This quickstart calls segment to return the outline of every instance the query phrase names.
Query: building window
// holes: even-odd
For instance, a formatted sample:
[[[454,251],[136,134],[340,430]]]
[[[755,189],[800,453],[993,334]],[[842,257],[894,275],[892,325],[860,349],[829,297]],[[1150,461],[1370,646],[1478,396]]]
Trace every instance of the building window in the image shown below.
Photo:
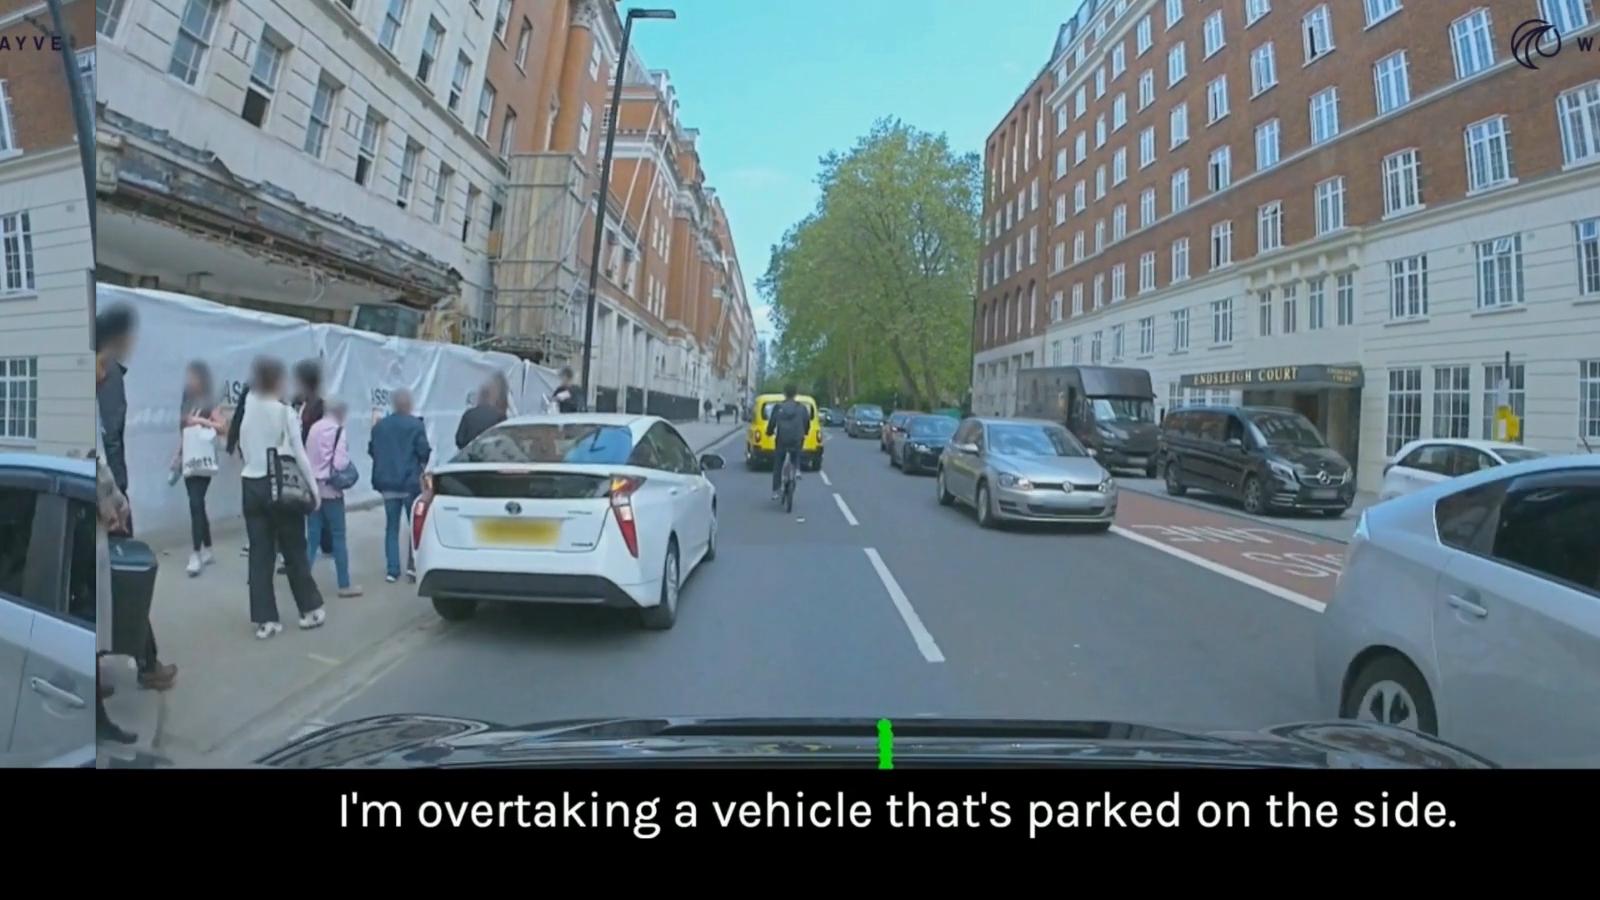
[[[1309,104],[1312,144],[1319,144],[1331,139],[1339,134],[1338,96],[1336,87],[1330,87],[1312,96]]]
[[[1386,215],[1394,215],[1421,208],[1422,204],[1420,185],[1420,159],[1417,149],[1406,149],[1393,154],[1385,158],[1382,165],[1385,208]]]
[[[388,0],[383,19],[379,29],[378,42],[381,48],[393,55],[398,38],[403,27],[407,6],[407,0]]]
[[[370,185],[382,143],[382,135],[385,121],[378,113],[369,107],[364,117],[360,134],[354,175],[354,179],[358,185],[366,186]]]
[[[1386,455],[1393,458],[1405,444],[1421,438],[1422,400],[1422,370],[1418,368],[1389,369],[1386,426]]]
[[[1521,234],[1481,241],[1475,246],[1478,269],[1478,308],[1484,309],[1511,307],[1524,302],[1524,285]]]
[[[1377,113],[1381,115],[1397,109],[1408,103],[1410,99],[1410,92],[1406,52],[1400,50],[1377,61],[1374,65],[1374,83]]]
[[[1087,201],[1087,185],[1085,181],[1079,180],[1074,186],[1074,214],[1082,213],[1086,209]]]
[[[257,42],[251,70],[241,111],[241,118],[253,125],[263,127],[267,119],[271,104],[276,92],[286,50],[273,33],[264,28],[261,37]]]
[[[192,87],[197,83],[221,10],[221,0],[187,0],[172,47],[167,73]]]
[[[1562,93],[1557,99],[1558,115],[1561,127],[1564,160],[1567,165],[1572,165],[1600,160],[1600,80]]]
[[[1365,0],[1365,8],[1367,23],[1369,27],[1397,13],[1401,8],[1401,0]]]
[[[1063,314],[1063,295],[1061,291],[1058,291],[1053,294],[1050,310],[1051,322],[1057,322],[1061,321]]]
[[[1298,329],[1298,302],[1297,287],[1293,285],[1285,285],[1282,290],[1282,333],[1286,335],[1296,333]]]
[[[1152,22],[1148,15],[1139,20],[1136,27],[1136,53],[1141,55],[1149,50],[1153,45]]]
[[[1213,345],[1230,344],[1233,340],[1233,302],[1231,298],[1227,298],[1214,301],[1210,304],[1213,331],[1212,338]]]
[[[1067,196],[1064,192],[1055,196],[1055,205],[1054,224],[1058,226],[1065,224],[1067,216]]]
[[[1080,282],[1072,285],[1071,302],[1071,310],[1074,317],[1082,316],[1084,313],[1084,285]]]
[[[1500,383],[1503,379],[1507,381],[1506,399],[1513,414],[1520,419],[1525,416],[1525,366],[1521,363],[1513,363],[1508,374],[1504,364],[1485,364],[1482,434],[1484,440],[1496,440],[1495,414],[1500,398]]]
[[[1210,82],[1207,89],[1208,107],[1208,125],[1213,124],[1229,114],[1229,104],[1227,78],[1225,74]]]
[[[1125,326],[1119,324],[1112,327],[1112,342],[1111,357],[1112,361],[1117,361],[1122,359],[1125,354]]]
[[[1269,289],[1258,292],[1258,337],[1272,337],[1275,312],[1273,292]]]
[[[1540,10],[1542,18],[1553,25],[1560,34],[1570,34],[1588,25],[1591,19],[1588,0],[1540,0]]]
[[[80,79],[83,85],[86,97],[94,98],[96,94],[96,53],[94,48],[77,51],[75,58]]]
[[[1467,439],[1470,434],[1470,365],[1435,367],[1432,402],[1432,437],[1439,439]]]
[[[1143,293],[1155,290],[1156,286],[1156,255],[1154,251],[1146,251],[1140,255],[1139,282],[1139,292]]]
[[[340,87],[332,82],[325,72],[317,83],[309,115],[303,147],[305,152],[320,159],[326,150],[332,130]]]
[[[1600,294],[1600,217],[1574,223],[1574,228],[1578,265],[1579,293],[1587,296]]]
[[[1080,230],[1074,236],[1074,244],[1073,246],[1074,254],[1073,264],[1080,262],[1086,255],[1086,237],[1084,232]]]
[[[408,138],[404,147],[397,187],[397,205],[402,208],[407,208],[411,199],[422,150],[421,146]]]
[[[97,0],[96,7],[96,32],[107,38],[115,38],[125,11],[126,0]]]
[[[481,193],[477,187],[468,183],[467,192],[463,210],[463,216],[460,233],[460,240],[464,243],[469,242],[472,238],[475,213],[481,201]]]
[[[1427,259],[1424,254],[1389,261],[1391,319],[1400,320],[1426,317],[1429,313]]]
[[[1232,227],[1230,221],[1213,224],[1211,231],[1211,266],[1213,270],[1232,265]]]
[[[1315,190],[1316,231],[1319,236],[1342,229],[1345,225],[1344,207],[1345,193],[1343,177],[1337,177],[1318,183]]]
[[[1069,166],[1067,151],[1064,147],[1057,150],[1055,161],[1055,177],[1058,179],[1064,177],[1068,170]]]
[[[1068,126],[1068,112],[1064,103],[1056,108],[1055,112],[1056,118],[1056,128],[1055,132],[1057,135],[1064,134]]]
[[[1126,284],[1125,265],[1119,263],[1113,267],[1111,281],[1111,300],[1113,304],[1122,302],[1126,297]]]
[[[429,85],[444,42],[445,34],[444,28],[436,19],[430,18],[415,74],[416,80],[425,86]]]
[[[1146,70],[1140,76],[1138,83],[1139,109],[1142,111],[1154,102],[1154,77],[1152,71]]]
[[[1256,166],[1257,171],[1265,170],[1277,164],[1280,158],[1280,139],[1281,127],[1278,119],[1271,119],[1257,126],[1255,132]]]
[[[447,221],[448,207],[454,173],[449,166],[441,163],[438,170],[434,193],[432,219],[435,224],[443,224]]]
[[[1508,183],[1513,179],[1513,168],[1509,144],[1508,124],[1505,116],[1497,116],[1471,125],[1465,130],[1468,182],[1469,190],[1478,191]]]
[[[1155,333],[1155,316],[1148,316],[1139,320],[1138,327],[1138,352],[1140,356],[1149,356],[1155,353],[1156,338]]]
[[[1225,44],[1223,13],[1219,10],[1208,15],[1203,24],[1203,58],[1208,58],[1218,52]]]
[[[1103,331],[1097,330],[1091,334],[1090,349],[1090,365],[1100,364],[1102,360],[1102,339]]]
[[[1113,156],[1112,167],[1112,182],[1113,186],[1122,184],[1127,178],[1126,148],[1122,147],[1117,149]]]
[[[1173,320],[1173,352],[1182,352],[1187,350],[1190,342],[1189,327],[1189,310],[1186,308],[1173,311],[1171,315]]]
[[[1116,242],[1125,238],[1127,231],[1127,212],[1125,204],[1119,204],[1113,209],[1112,228],[1112,241]]]
[[[1074,164],[1080,164],[1085,161],[1087,153],[1087,132],[1080,132],[1075,136],[1074,149]]]
[[[1103,164],[1096,168],[1095,175],[1095,200],[1103,199],[1107,191],[1106,174],[1106,168]]]
[[[1098,149],[1104,146],[1107,140],[1108,133],[1106,119],[1104,115],[1097,116],[1095,127],[1095,147]]]
[[[1319,276],[1308,281],[1307,314],[1308,330],[1322,330],[1325,326],[1325,290],[1326,278]]]
[[[1086,114],[1087,100],[1087,92],[1085,87],[1080,86],[1075,94],[1074,101],[1074,115],[1080,118]]]
[[[25,441],[37,439],[38,398],[39,389],[37,357],[13,357],[0,360],[0,412],[0,438]]]
[[[598,80],[603,62],[603,50],[598,40],[591,39],[591,50],[587,65],[588,77],[592,80]]]
[[[1075,336],[1070,339],[1070,359],[1072,364],[1078,364],[1082,362],[1082,336]]]
[[[1337,325],[1346,326],[1354,324],[1355,314],[1355,303],[1354,276],[1350,273],[1344,273],[1336,276],[1336,293]]]
[[[1179,103],[1172,111],[1169,117],[1170,142],[1169,149],[1178,147],[1189,139],[1188,118],[1186,103]]]
[[[1491,67],[1494,62],[1494,47],[1489,10],[1480,8],[1454,21],[1451,26],[1451,41],[1457,79],[1467,78]]]
[[[1112,127],[1114,131],[1123,128],[1127,123],[1127,110],[1126,95],[1120,92],[1113,101],[1112,122]]]
[[[498,0],[494,21],[494,33],[497,40],[504,44],[509,24],[509,17],[511,12],[512,0]]]
[[[1325,56],[1334,49],[1331,22],[1331,15],[1327,5],[1321,5],[1303,17],[1302,28],[1305,62],[1309,63]]]
[[[36,290],[31,224],[29,213],[24,211],[0,215],[0,244],[3,248],[4,262],[4,282],[3,289],[5,294],[32,293]]]
[[[1103,97],[1106,91],[1107,78],[1105,66],[1096,69],[1094,76],[1094,92],[1095,100]]]
[[[481,140],[487,142],[492,113],[497,93],[493,85],[485,80],[480,92],[480,98],[474,126],[474,133]]]
[[[1580,361],[1579,398],[1579,432],[1581,437],[1589,441],[1591,445],[1600,443],[1600,359]]]
[[[1189,206],[1189,173],[1187,169],[1181,169],[1173,174],[1171,181],[1171,211],[1174,215]]]
[[[1141,169],[1152,165],[1156,158],[1156,129],[1152,126],[1144,129],[1140,135],[1140,165]]]
[[[1280,249],[1283,241],[1283,222],[1282,205],[1280,201],[1273,201],[1258,208],[1258,254]]]
[[[471,75],[472,63],[469,57],[464,53],[459,53],[452,76],[450,88],[446,104],[448,110],[459,118],[461,111],[461,103]]]
[[[1165,29],[1170,29],[1183,18],[1183,11],[1182,0],[1166,0],[1165,9]]]
[[[531,22],[524,18],[520,26],[515,53],[515,63],[519,71],[526,71],[526,59],[531,46],[531,40],[533,29]]]
[[[1210,193],[1215,193],[1228,188],[1231,184],[1231,149],[1225,146],[1211,152],[1208,168],[1208,185]]]
[[[1148,188],[1141,192],[1140,203],[1140,214],[1141,228],[1150,226],[1155,223],[1157,214],[1157,197],[1155,188]]]
[[[1252,51],[1251,58],[1252,97],[1259,95],[1277,84],[1274,48],[1273,43],[1269,41]]]
[[[1270,0],[1245,0],[1246,18],[1246,23],[1247,27],[1254,23],[1267,14],[1270,10]]]
[[[1094,243],[1095,253],[1098,254],[1103,251],[1105,244],[1105,221],[1103,219],[1095,221],[1094,230]]]
[[[498,149],[499,155],[502,159],[508,158],[514,150],[517,119],[515,111],[508,106],[504,113]]]
[[[1168,82],[1169,88],[1183,79],[1187,74],[1185,50],[1184,42],[1180,41],[1169,49],[1168,62]]]
[[[587,156],[590,151],[593,123],[592,109],[588,104],[584,104],[581,108],[576,150],[582,155]]]
[[[1172,273],[1171,278],[1172,283],[1177,283],[1189,279],[1189,243],[1187,238],[1179,238],[1172,243],[1171,250]]]

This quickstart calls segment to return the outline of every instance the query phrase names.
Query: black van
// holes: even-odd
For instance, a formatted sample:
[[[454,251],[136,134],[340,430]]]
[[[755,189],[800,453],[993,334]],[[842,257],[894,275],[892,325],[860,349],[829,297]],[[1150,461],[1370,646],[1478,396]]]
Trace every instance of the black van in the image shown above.
[[[1281,511],[1318,511],[1331,518],[1340,517],[1352,504],[1355,492],[1354,473],[1348,461],[1329,446],[1311,422],[1296,411],[1287,408],[1186,406],[1169,412],[1162,423],[1157,460],[1169,494],[1182,497],[1190,489],[1204,490],[1242,503],[1246,511],[1258,515]]]

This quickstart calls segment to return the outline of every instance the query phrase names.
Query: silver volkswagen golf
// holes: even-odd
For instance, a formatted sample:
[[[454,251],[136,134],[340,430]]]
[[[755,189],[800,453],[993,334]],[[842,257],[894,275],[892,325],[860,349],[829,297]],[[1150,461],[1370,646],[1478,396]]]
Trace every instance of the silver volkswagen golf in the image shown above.
[[[979,525],[988,528],[1009,521],[1082,524],[1095,531],[1108,531],[1115,517],[1119,490],[1113,477],[1064,426],[1044,420],[970,417],[962,422],[939,459],[936,486],[939,502],[947,506],[959,501],[974,508]]]

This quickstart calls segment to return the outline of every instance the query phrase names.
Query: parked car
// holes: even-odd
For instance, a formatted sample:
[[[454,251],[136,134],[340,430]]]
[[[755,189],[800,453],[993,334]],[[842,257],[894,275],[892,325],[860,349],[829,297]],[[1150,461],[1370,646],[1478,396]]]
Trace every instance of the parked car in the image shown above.
[[[95,745],[96,655],[96,543],[95,465],[92,461],[40,454],[0,453],[0,749],[0,765],[78,765],[70,760],[93,759]]]
[[[884,422],[880,431],[880,450],[885,453],[889,453],[891,439],[898,435],[904,434],[906,424],[911,418],[921,414],[914,411],[901,410],[891,413]]]
[[[1168,413],[1161,426],[1157,460],[1169,495],[1182,496],[1192,489],[1204,490],[1241,503],[1247,512],[1260,515],[1284,511],[1315,510],[1333,519],[1343,515],[1355,499],[1354,473],[1349,463],[1326,443],[1313,424],[1295,410],[1272,407],[1242,407],[1186,406]]]
[[[890,465],[909,475],[936,471],[939,459],[944,449],[959,426],[959,421],[947,416],[934,414],[914,416],[909,419],[904,430],[894,439],[890,449]]]
[[[837,410],[832,408],[825,408],[818,411],[823,425],[826,427],[839,427],[843,426],[845,422],[845,418],[844,414]]]
[[[858,404],[850,408],[846,414],[844,427],[847,436],[853,438],[880,437],[884,414],[881,407],[869,404]]]
[[[1028,419],[993,419],[973,417],[962,421],[937,463],[936,492],[939,504],[949,506],[957,502],[973,507],[980,527],[991,528],[1008,521],[1083,523],[1098,531],[1108,531],[1115,517],[1119,491],[1114,479],[1064,426],[1048,421]]]
[[[1600,765],[1600,649],[1600,455],[1550,457],[1484,469],[1411,492],[1365,510],[1352,537],[1334,596],[1318,619],[1315,656],[1318,693],[1325,711],[1345,717],[1405,727],[1459,744],[1509,767],[1591,767]]]
[[[1384,470],[1384,478],[1379,492],[1380,500],[1386,500],[1424,488],[1448,479],[1499,466],[1541,458],[1551,455],[1545,451],[1516,444],[1492,441],[1464,439],[1427,439],[1406,443]]]

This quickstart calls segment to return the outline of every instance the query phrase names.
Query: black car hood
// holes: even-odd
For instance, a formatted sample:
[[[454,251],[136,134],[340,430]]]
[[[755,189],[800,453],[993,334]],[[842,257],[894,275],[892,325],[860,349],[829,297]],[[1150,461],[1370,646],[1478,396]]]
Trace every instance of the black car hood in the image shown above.
[[[1346,460],[1336,451],[1330,448],[1295,445],[1277,444],[1269,446],[1271,453],[1286,462],[1311,472],[1326,471],[1332,474],[1342,474],[1348,470],[1349,466]]]
[[[259,760],[259,765],[280,768],[338,768],[517,767],[542,765],[705,766],[734,765],[842,767],[875,767],[879,757],[878,720],[807,718],[621,718],[560,721],[509,727],[475,720],[425,715],[394,715],[355,720],[306,735]],[[1454,769],[1495,768],[1488,760],[1423,735],[1380,725],[1344,721],[1283,725],[1256,732],[1192,732],[1122,722],[1005,720],[916,717],[893,720],[893,757],[897,767],[963,767],[977,764],[1025,767],[1141,766],[1334,769],[1353,768]]]

